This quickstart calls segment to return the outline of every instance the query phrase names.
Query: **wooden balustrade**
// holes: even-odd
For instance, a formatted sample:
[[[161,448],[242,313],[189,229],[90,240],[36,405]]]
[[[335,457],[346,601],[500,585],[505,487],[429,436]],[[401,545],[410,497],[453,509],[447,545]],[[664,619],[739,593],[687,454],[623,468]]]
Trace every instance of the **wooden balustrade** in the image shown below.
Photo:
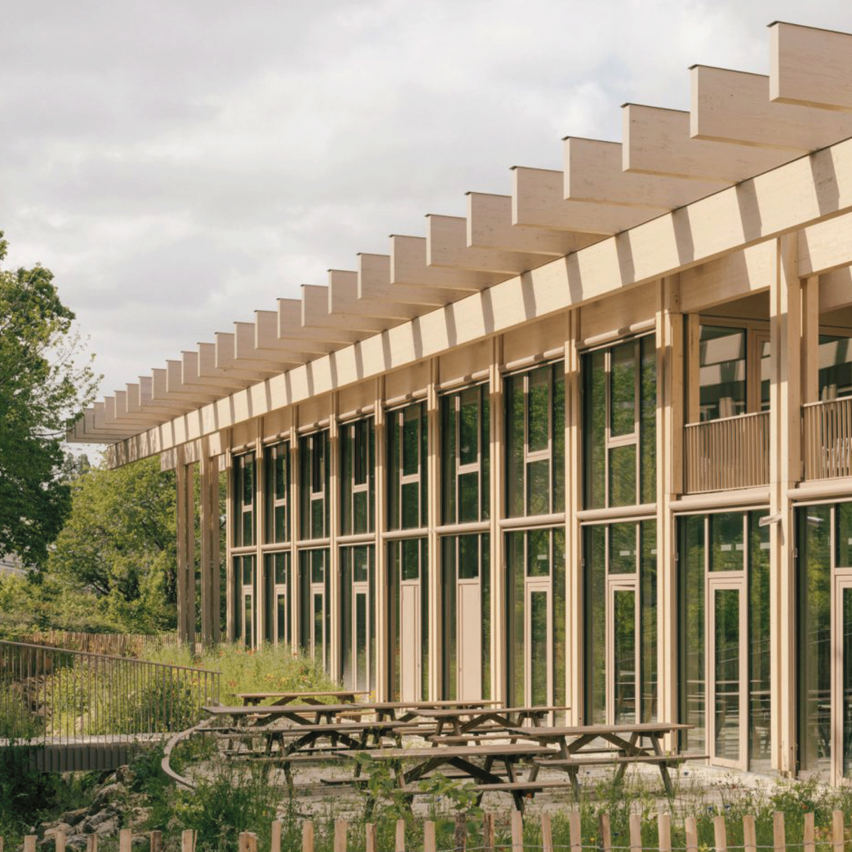
[[[767,411],[686,425],[684,438],[686,493],[695,493],[737,489],[769,484],[769,417]]]
[[[806,404],[803,408],[803,450],[804,478],[810,480],[852,476],[852,396],[838,399]]]

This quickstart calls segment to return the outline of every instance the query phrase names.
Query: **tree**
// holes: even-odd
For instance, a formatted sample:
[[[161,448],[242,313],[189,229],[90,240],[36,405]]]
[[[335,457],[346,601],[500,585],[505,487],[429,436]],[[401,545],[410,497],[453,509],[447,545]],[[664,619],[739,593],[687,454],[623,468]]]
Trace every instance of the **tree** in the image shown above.
[[[150,458],[113,470],[91,468],[73,481],[71,512],[50,553],[45,574],[71,588],[87,591],[94,596],[93,605],[128,632],[153,632],[174,627],[176,596],[176,493],[174,472],[161,472],[158,458]]]
[[[50,544],[56,538],[71,508],[70,484],[61,476],[65,457],[62,444],[66,428],[76,414],[93,400],[99,379],[94,375],[90,361],[78,365],[81,354],[80,338],[74,329],[75,314],[62,304],[50,271],[38,265],[30,269],[0,270],[0,552],[15,553],[28,565],[44,565]],[[0,261],[6,258],[7,244],[0,231]]]

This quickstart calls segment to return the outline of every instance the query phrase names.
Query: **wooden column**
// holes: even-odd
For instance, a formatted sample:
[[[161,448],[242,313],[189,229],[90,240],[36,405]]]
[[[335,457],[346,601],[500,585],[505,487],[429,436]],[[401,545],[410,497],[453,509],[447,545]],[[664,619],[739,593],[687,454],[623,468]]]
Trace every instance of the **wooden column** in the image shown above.
[[[220,553],[219,540],[219,457],[209,457],[209,439],[205,437],[202,441],[202,453],[199,465],[200,471],[200,544],[201,548],[200,569],[201,601],[201,626],[202,642],[206,645],[218,642],[220,637],[219,620]]]
[[[428,603],[429,625],[429,667],[428,680],[430,696],[422,695],[423,700],[440,698],[440,683],[442,644],[440,612],[441,601],[440,542],[436,529],[440,522],[440,423],[438,401],[439,363],[437,358],[430,361],[430,378],[426,397],[428,438],[427,473],[427,502],[429,599]]]
[[[255,635],[253,639],[253,647],[260,647],[264,644],[266,632],[266,585],[263,580],[264,571],[262,545],[266,538],[266,519],[264,509],[263,428],[263,417],[258,417],[255,422],[255,493],[254,519],[256,571],[254,581]]]
[[[290,540],[292,544],[291,557],[291,598],[290,602],[292,646],[295,656],[300,649],[301,614],[299,604],[301,591],[300,586],[299,554],[296,543],[299,539],[299,530],[301,511],[301,496],[299,486],[299,454],[298,450],[299,440],[298,430],[299,418],[299,409],[297,404],[291,407],[291,417],[289,447],[290,461],[290,515],[291,519]]]
[[[657,614],[658,718],[662,721],[676,721],[678,716],[677,649],[677,627],[678,607],[677,598],[676,525],[670,504],[683,493],[683,444],[685,408],[684,375],[684,318],[680,310],[679,276],[663,278],[658,284],[656,318],[657,382],[657,431],[656,442],[657,464],[656,479],[657,565],[658,601]],[[668,748],[674,747],[674,742],[668,742]]]
[[[491,575],[491,647],[492,699],[507,699],[506,668],[506,623],[504,538],[499,523],[503,515],[503,500],[505,473],[503,447],[503,388],[501,368],[503,357],[503,340],[501,336],[495,336],[492,341],[492,355],[489,369],[490,457],[490,553]]]
[[[326,603],[330,608],[329,671],[336,680],[342,678],[342,667],[340,659],[341,621],[340,559],[336,541],[339,533],[340,503],[340,476],[338,407],[339,397],[337,392],[330,394],[329,429],[329,451],[330,457],[327,461],[330,465],[329,487],[330,493],[325,496],[329,502],[329,569],[330,573],[329,594],[330,600]]]
[[[178,609],[178,637],[181,642],[195,643],[195,530],[194,471],[192,465],[186,464],[184,447],[180,446],[177,453],[176,479],[177,489],[177,587]]]
[[[226,567],[225,571],[226,579],[226,634],[229,642],[234,642],[236,637],[234,613],[235,607],[235,582],[231,552],[231,548],[233,541],[234,517],[234,491],[233,458],[230,450],[232,430],[228,430],[228,437],[226,446],[229,448],[225,456],[226,490]]]
[[[384,407],[384,378],[380,377],[376,379],[375,392],[374,421],[375,429],[375,522],[375,590],[374,613],[376,629],[376,684],[377,700],[384,701],[389,699],[389,666],[388,587],[386,549],[383,537],[386,525],[386,421]]]
[[[796,766],[796,728],[795,579],[793,510],[787,491],[799,481],[801,474],[801,434],[800,411],[801,371],[801,283],[797,274],[797,235],[791,234],[776,240],[777,250],[770,285],[771,376],[770,395],[770,515],[778,520],[770,526],[771,667],[772,766],[786,775],[794,774]]]
[[[566,674],[567,696],[556,696],[555,704],[565,703],[570,709],[568,716],[568,724],[583,724],[583,582],[581,528],[576,514],[582,507],[582,457],[581,384],[580,357],[578,347],[580,336],[580,308],[568,311],[566,317],[565,362],[565,397],[566,403],[565,436],[565,509],[566,603]]]
[[[819,314],[820,307],[819,292],[820,281],[819,276],[811,276],[801,282],[802,370],[802,403],[816,402],[819,398],[819,327],[820,323]]]

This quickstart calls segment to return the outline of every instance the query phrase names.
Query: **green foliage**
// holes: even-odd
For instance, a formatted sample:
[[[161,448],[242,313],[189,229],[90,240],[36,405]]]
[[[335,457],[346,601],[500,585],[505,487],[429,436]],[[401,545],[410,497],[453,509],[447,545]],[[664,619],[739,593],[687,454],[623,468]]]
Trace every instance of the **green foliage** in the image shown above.
[[[433,812],[437,813],[438,806],[442,803],[448,804],[457,816],[474,817],[481,817],[483,812],[478,804],[479,794],[476,790],[475,782],[448,778],[440,773],[436,773],[431,776],[420,781],[419,787],[422,792],[429,794],[432,798]]]
[[[65,457],[62,445],[65,428],[72,418],[94,398],[98,381],[89,363],[78,365],[81,352],[80,340],[73,327],[74,315],[60,300],[51,271],[37,265],[31,269],[0,270],[0,412],[4,413],[0,421],[0,552],[15,553],[28,565],[44,565],[50,543],[54,541],[71,509],[70,487],[62,476]],[[7,245],[0,231],[0,261],[6,257]]]

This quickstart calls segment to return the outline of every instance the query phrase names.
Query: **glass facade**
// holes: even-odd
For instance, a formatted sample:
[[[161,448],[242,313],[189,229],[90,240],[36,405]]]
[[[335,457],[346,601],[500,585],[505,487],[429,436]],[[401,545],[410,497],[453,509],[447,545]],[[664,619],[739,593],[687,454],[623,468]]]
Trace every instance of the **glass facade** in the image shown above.
[[[330,483],[329,438],[328,429],[303,437],[299,440],[300,500],[300,538],[305,539],[321,539],[329,536],[329,503]]]
[[[427,463],[428,435],[426,405],[421,402],[387,413],[388,477],[388,529],[393,530],[421,528],[427,526]]]
[[[367,418],[341,425],[340,430],[341,497],[340,508],[340,533],[347,535],[372,532],[375,528],[374,505],[375,483],[375,434],[373,418]]]
[[[256,493],[255,470],[255,453],[247,453],[233,458],[233,518],[232,541],[234,547],[242,547],[254,545],[256,540],[255,535],[255,501]]]
[[[265,540],[267,544],[288,542],[290,538],[290,461],[289,442],[281,442],[264,448],[264,463],[265,479],[264,483],[265,503]]]
[[[371,545],[361,545],[340,548],[340,585],[341,607],[340,634],[341,675],[345,686],[354,690],[373,693],[376,688],[376,635],[375,612],[375,548]]]

